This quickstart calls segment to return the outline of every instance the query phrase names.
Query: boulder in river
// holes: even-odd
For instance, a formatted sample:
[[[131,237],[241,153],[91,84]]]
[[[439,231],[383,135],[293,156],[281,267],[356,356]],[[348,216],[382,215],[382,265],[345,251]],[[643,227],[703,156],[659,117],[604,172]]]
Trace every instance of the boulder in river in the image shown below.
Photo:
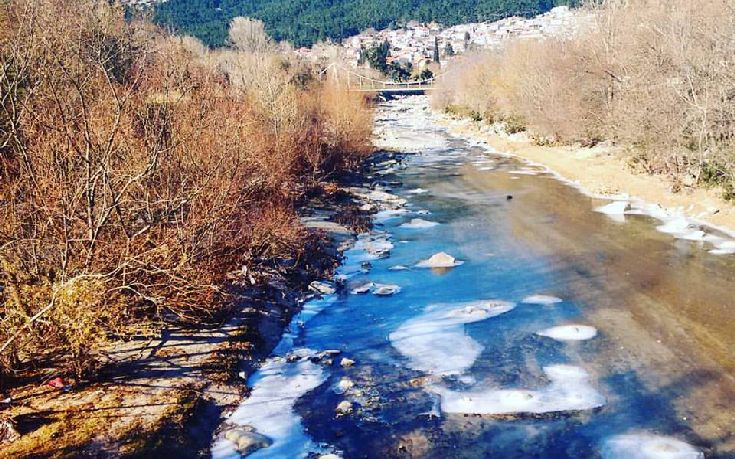
[[[336,387],[336,392],[342,394],[354,387],[354,383],[351,379],[347,378],[342,378],[338,383]]]
[[[452,256],[444,252],[440,252],[431,256],[431,257],[416,264],[416,267],[425,268],[449,268],[453,267],[458,266],[465,262],[458,260]]]
[[[346,358],[342,358],[340,362],[340,365],[345,368],[352,367],[355,363],[355,361],[351,359],[344,357]]]

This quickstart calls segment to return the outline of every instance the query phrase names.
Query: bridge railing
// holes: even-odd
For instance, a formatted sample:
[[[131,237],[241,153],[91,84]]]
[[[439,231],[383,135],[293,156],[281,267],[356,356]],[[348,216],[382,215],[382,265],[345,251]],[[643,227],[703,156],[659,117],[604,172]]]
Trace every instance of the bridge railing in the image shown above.
[[[336,63],[332,63],[321,72],[320,75],[325,75],[340,84],[344,84],[350,90],[360,90],[364,91],[379,90],[396,90],[427,89],[433,86],[436,81],[441,75],[426,79],[410,81],[381,80],[371,77],[363,75],[351,69],[348,69]]]

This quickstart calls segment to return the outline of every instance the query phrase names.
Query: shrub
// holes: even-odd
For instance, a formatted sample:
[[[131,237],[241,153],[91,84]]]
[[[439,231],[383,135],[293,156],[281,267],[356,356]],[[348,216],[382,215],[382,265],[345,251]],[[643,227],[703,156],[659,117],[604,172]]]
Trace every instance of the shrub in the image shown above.
[[[533,134],[570,143],[593,144],[605,139],[636,148],[638,163],[648,171],[681,177],[690,176],[700,180],[709,164],[716,162],[727,183],[733,182],[735,166],[732,155],[735,132],[735,99],[733,95],[733,56],[735,45],[732,39],[735,11],[726,0],[707,0],[695,3],[685,0],[604,0],[588,3],[583,12],[593,18],[591,26],[571,39],[530,40],[513,42],[502,49],[468,56],[455,71],[443,79],[434,97],[435,104],[445,107],[457,105],[482,113],[487,111],[502,119],[517,116],[523,119]]]
[[[103,0],[13,0],[0,4],[0,238],[0,371],[21,370],[46,364],[85,378],[95,373],[111,340],[132,332],[142,324],[172,320],[197,323],[217,315],[228,303],[227,274],[247,264],[253,272],[277,258],[299,258],[307,236],[296,219],[295,203],[313,182],[356,165],[369,151],[370,115],[363,101],[334,88],[313,83],[304,87],[306,68],[292,58],[276,54],[270,42],[257,34],[257,23],[240,21],[233,39],[242,49],[211,52],[192,39],[169,37],[144,22],[126,22],[123,9]]]

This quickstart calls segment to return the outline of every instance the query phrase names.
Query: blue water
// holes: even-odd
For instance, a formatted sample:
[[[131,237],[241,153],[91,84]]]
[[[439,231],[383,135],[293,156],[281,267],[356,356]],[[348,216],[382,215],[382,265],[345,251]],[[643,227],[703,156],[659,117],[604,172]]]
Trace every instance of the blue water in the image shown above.
[[[681,405],[702,380],[696,377],[698,371],[718,371],[717,365],[701,364],[698,356],[671,351],[668,339],[678,342],[682,329],[659,316],[651,320],[646,314],[665,309],[651,292],[668,281],[667,269],[702,270],[703,266],[732,271],[700,248],[675,243],[654,231],[655,221],[640,215],[622,225],[592,211],[595,202],[546,174],[511,176],[522,164],[455,137],[430,123],[401,125],[401,100],[384,106],[379,123],[416,140],[416,151],[401,156],[403,167],[373,180],[402,183],[389,191],[408,200],[408,214],[375,225],[373,232],[385,232],[394,245],[388,257],[374,259],[359,272],[361,249],[347,250],[340,274],[348,275],[345,287],[325,299],[315,300],[316,310],[295,320],[291,338],[285,340],[275,353],[284,357],[295,349],[342,351],[332,362],[313,363],[321,377],[313,389],[296,397],[292,410],[299,426],[293,433],[298,439],[290,449],[261,449],[252,457],[307,457],[331,452],[345,458],[425,457],[432,458],[495,457],[601,457],[606,441],[620,434],[659,435],[684,441],[712,456],[728,457],[724,438],[704,437],[696,424],[707,418],[707,406]],[[410,319],[421,316],[430,305],[491,299],[515,302],[516,308],[495,317],[464,325],[464,332],[483,347],[480,355],[468,370],[459,375],[432,375],[411,368],[410,360],[393,346],[388,336]],[[488,388],[541,389],[550,383],[542,368],[559,363],[579,367],[590,373],[590,383],[606,400],[601,408],[538,414],[516,413],[500,416],[443,413],[431,383],[459,391]],[[569,322],[596,326],[600,333],[589,341],[561,342],[536,335],[539,330]],[[412,266],[442,250],[465,263],[446,270],[417,269],[389,270],[396,265]],[[370,281],[401,286],[401,292],[387,297],[350,294],[350,288]],[[554,295],[564,301],[553,305],[523,304],[523,297],[537,294]],[[417,217],[441,223],[434,228],[408,229],[399,225]],[[334,408],[345,399],[355,402],[352,413],[337,417]],[[343,377],[355,385],[346,395],[334,389]],[[423,136],[442,137],[446,142],[420,147]],[[646,257],[656,258],[656,276],[646,268]],[[495,169],[481,171],[478,161],[491,160]],[[659,455],[629,457],[699,457],[695,455],[667,456],[665,447]],[[726,381],[718,389],[730,394],[734,386]],[[342,357],[356,361],[354,366],[341,367]],[[428,190],[424,195],[407,192],[418,187]],[[255,386],[263,375],[256,375],[248,384]],[[731,400],[721,408],[733,413]],[[633,305],[649,305],[640,314]]]

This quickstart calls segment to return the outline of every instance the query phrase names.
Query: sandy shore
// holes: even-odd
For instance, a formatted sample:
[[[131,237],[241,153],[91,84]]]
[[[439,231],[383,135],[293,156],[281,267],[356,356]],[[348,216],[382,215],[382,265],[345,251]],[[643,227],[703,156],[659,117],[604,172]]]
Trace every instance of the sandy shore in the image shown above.
[[[612,195],[624,193],[652,204],[657,204],[667,209],[680,209],[688,216],[731,233],[735,233],[735,206],[721,198],[720,189],[688,189],[675,193],[671,191],[671,184],[665,177],[637,174],[627,165],[620,151],[614,148],[606,147],[586,148],[562,146],[536,146],[529,140],[514,139],[510,136],[483,131],[480,123],[469,120],[440,115],[439,120],[441,124],[449,128],[452,133],[477,141],[483,141],[495,149],[542,165],[568,180],[577,183],[583,192],[594,195]]]

